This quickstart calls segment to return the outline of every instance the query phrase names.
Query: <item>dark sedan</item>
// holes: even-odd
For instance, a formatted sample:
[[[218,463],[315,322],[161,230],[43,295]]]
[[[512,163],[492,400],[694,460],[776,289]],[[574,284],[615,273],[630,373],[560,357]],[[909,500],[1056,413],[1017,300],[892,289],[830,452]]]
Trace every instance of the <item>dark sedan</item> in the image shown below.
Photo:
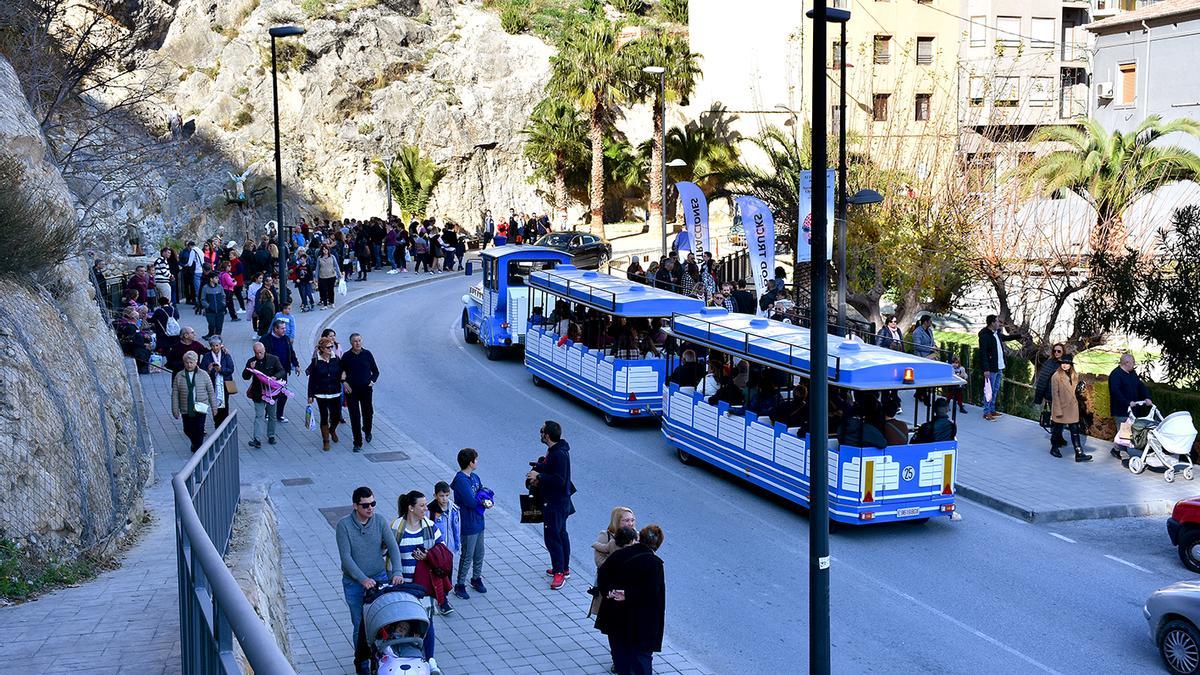
[[[612,257],[612,246],[602,238],[596,235],[584,232],[571,231],[549,233],[535,243],[539,245],[564,251],[572,255],[574,266],[580,269],[599,269],[608,263]]]

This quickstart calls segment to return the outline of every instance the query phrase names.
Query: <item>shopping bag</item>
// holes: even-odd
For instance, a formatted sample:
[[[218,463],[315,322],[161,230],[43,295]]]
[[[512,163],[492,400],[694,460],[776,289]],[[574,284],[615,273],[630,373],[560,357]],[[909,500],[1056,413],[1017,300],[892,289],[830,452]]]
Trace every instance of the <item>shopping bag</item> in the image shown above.
[[[196,414],[205,415],[209,414],[210,408],[209,404],[200,401],[196,401],[193,406],[194,410]]]
[[[543,512],[541,506],[533,495],[529,494],[520,494],[521,514],[521,518],[520,522],[524,524],[543,522]]]
[[[317,428],[317,423],[315,418],[313,406],[310,404],[306,406],[305,415],[305,425],[308,430],[312,431]]]
[[[1133,421],[1130,419],[1126,419],[1120,426],[1115,437],[1114,441],[1123,441],[1127,446],[1130,441],[1132,436],[1132,429]]]
[[[346,295],[348,292],[346,281],[344,277],[339,280],[337,290],[340,295]]]
[[[1044,404],[1040,414],[1039,425],[1045,429],[1050,429],[1052,425],[1052,419],[1051,410],[1049,404]]]
[[[993,392],[991,380],[990,378],[985,378],[984,380],[983,397],[986,402],[993,402]]]

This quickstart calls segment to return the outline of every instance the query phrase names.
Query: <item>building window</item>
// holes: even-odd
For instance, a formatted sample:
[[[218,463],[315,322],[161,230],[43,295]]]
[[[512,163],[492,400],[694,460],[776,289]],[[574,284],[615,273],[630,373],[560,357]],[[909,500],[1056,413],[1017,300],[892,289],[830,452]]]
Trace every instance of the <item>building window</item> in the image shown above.
[[[832,62],[830,67],[833,69],[840,69],[844,58],[844,49],[842,45],[839,41],[835,41],[832,43],[831,52]]]
[[[1050,48],[1054,46],[1055,40],[1055,19],[1034,17],[1031,21],[1031,39],[1033,47],[1044,48]]]
[[[996,88],[994,100],[994,104],[998,107],[1015,107],[1019,105],[1020,97],[1020,77],[1016,76],[996,77]]]
[[[873,94],[873,117],[874,121],[887,121],[888,117],[888,105],[891,94]]]
[[[996,26],[998,43],[1007,46],[1018,46],[1021,42],[1021,36],[1020,32],[1021,24],[1021,19],[1017,16],[998,16]]]
[[[874,63],[879,64],[886,64],[890,62],[891,58],[891,36],[885,35],[876,35],[874,38],[874,44],[873,49]]]
[[[1029,105],[1032,107],[1045,107],[1053,104],[1054,78],[1050,77],[1035,76],[1030,78],[1029,89]]]
[[[1136,100],[1137,80],[1136,63],[1127,63],[1118,65],[1120,75],[1119,82],[1120,92],[1119,90],[1118,99],[1121,105],[1133,105]]]
[[[983,76],[970,76],[969,83],[969,102],[971,106],[977,107],[983,105],[985,97],[985,81]]]
[[[933,63],[934,51],[934,37],[917,37],[916,48],[916,63],[919,65],[928,65]]]
[[[915,97],[915,121],[929,121],[930,117],[931,99],[931,94],[927,93],[918,93]]]
[[[969,45],[972,47],[982,47],[986,45],[986,16],[970,16]]]

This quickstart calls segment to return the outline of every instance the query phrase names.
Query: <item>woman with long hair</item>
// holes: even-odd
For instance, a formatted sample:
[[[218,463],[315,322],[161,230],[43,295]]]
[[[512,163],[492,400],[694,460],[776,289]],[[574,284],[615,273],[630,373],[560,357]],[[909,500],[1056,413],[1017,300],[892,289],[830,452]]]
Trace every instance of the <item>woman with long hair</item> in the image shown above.
[[[444,543],[444,537],[431,520],[427,518],[427,501],[425,495],[419,491],[413,490],[400,496],[397,503],[399,516],[392,522],[391,527],[395,535],[400,554],[400,560],[393,563],[393,573],[402,573],[405,583],[412,583],[418,563],[426,557],[428,550],[440,543]],[[434,623],[430,615],[429,627],[424,642],[424,656],[430,663],[431,668],[436,668],[436,664],[433,660],[434,652]],[[428,610],[433,608],[433,598],[428,594],[422,601]],[[453,611],[447,601],[438,610],[444,615]]]
[[[335,430],[341,421],[342,375],[340,359],[333,355],[334,341],[326,336],[318,340],[317,353],[307,368],[308,384],[308,405],[316,403],[319,410],[323,451],[329,451],[331,439],[335,444],[339,440]]]
[[[1076,462],[1092,461],[1092,456],[1085,454],[1083,450],[1079,408],[1076,398],[1076,391],[1079,384],[1079,377],[1073,366],[1073,356],[1065,353],[1060,359],[1059,368],[1050,379],[1051,403],[1052,439],[1050,453],[1057,458],[1062,456],[1053,438],[1061,438],[1064,425],[1069,432]]]

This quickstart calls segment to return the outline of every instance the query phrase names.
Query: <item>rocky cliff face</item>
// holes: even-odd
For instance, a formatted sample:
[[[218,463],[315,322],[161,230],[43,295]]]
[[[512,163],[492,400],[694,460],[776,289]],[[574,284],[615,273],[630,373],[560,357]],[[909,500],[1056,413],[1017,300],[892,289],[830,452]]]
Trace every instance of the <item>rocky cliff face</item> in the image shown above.
[[[133,401],[123,359],[112,333],[101,318],[83,262],[60,265],[35,283],[0,279],[0,538],[14,539],[40,553],[69,556],[84,550],[102,554],[116,544],[141,511],[142,487],[149,473],[149,455],[138,441]],[[45,161],[46,147],[10,64],[0,56],[0,148],[25,162],[28,170],[25,184],[2,189],[42,189],[53,205],[72,213],[73,199],[57,170]]]
[[[483,207],[543,210],[545,203],[536,187],[525,181],[531,171],[520,153],[520,132],[547,79],[551,49],[535,37],[506,35],[495,17],[473,2],[464,4],[447,0],[332,0],[303,3],[315,19],[290,0],[234,0],[218,3],[199,0],[180,0],[156,54],[177,70],[178,85],[170,102],[186,121],[195,120],[197,138],[238,169],[250,167],[262,183],[251,180],[248,187],[268,187],[273,168],[272,83],[268,26],[289,23],[303,24],[308,34],[278,41],[280,116],[284,181],[290,192],[288,216],[310,213],[356,217],[383,214],[386,209],[385,187],[374,174],[372,162],[405,144],[414,144],[449,170],[434,195],[431,214],[474,226]],[[196,176],[200,202],[220,202],[220,190],[230,184],[227,175]]]

